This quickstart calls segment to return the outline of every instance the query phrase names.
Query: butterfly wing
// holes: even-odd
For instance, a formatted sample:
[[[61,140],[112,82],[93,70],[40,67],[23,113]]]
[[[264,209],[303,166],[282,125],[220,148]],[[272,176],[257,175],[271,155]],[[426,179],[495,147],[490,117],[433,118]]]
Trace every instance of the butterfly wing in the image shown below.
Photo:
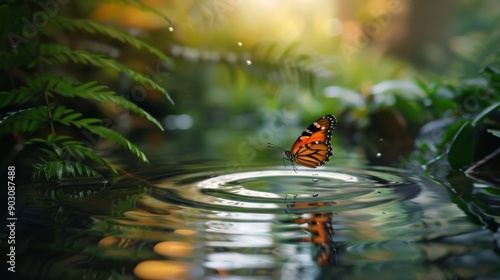
[[[314,168],[327,162],[332,154],[332,149],[330,143],[321,142],[317,144],[313,143],[308,143],[300,146],[296,153],[295,162],[296,162],[307,167]]]
[[[332,155],[332,149],[330,141],[332,132],[337,123],[336,118],[332,115],[326,115],[308,126],[295,142],[290,151],[293,156],[295,162],[308,167],[314,168],[327,162]]]

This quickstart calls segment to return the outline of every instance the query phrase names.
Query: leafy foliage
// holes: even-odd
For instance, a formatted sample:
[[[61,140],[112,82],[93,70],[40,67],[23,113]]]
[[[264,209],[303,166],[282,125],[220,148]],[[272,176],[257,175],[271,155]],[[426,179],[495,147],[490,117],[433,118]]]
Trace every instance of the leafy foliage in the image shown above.
[[[69,61],[86,65],[90,65],[98,67],[107,67],[115,70],[119,72],[124,72],[131,78],[137,82],[151,87],[156,90],[162,92],[169,101],[173,102],[166,90],[149,78],[119,63],[114,59],[108,57],[102,54],[90,52],[85,50],[74,50],[62,45],[53,45],[45,44],[40,47],[40,61],[49,65],[56,64],[61,64],[68,63]]]
[[[32,177],[41,178],[47,180],[60,179],[64,177],[91,176],[101,176],[99,173],[90,167],[81,163],[62,160],[57,159],[53,161],[43,161],[43,163],[39,163],[33,164],[36,170]]]
[[[438,85],[434,86],[432,92],[428,92],[429,96],[438,95],[433,92],[446,92],[451,98],[451,103],[447,106],[450,111],[454,113],[452,117],[456,120],[445,129],[437,146],[431,145],[431,150],[437,151],[438,155],[431,158],[426,164],[432,164],[444,156],[446,157],[451,168],[455,170],[464,170],[472,164],[475,159],[476,153],[481,144],[478,141],[478,135],[480,131],[497,131],[500,127],[499,117],[500,115],[500,84],[497,82],[500,78],[500,73],[497,72],[494,67],[489,67],[484,69],[480,72],[480,76],[472,80],[468,80],[466,84],[454,86],[450,85]]]
[[[66,78],[57,76],[50,74],[44,74],[42,75],[37,75],[31,80],[29,80],[26,86],[6,92],[0,92],[0,109],[9,105],[17,105],[27,103],[33,101],[41,101],[43,94],[39,90],[44,88],[46,95],[55,98],[57,95],[69,97],[76,97],[105,104],[112,103],[119,105],[146,118],[157,126],[163,130],[161,124],[147,112],[143,110],[135,104],[112,91],[107,90],[106,86],[99,85],[94,81],[85,83],[73,82]]]
[[[151,14],[163,19],[167,22],[168,22],[171,27],[172,23],[168,17],[167,17],[157,10],[149,6],[142,3],[142,1],[136,0],[107,0],[105,1],[110,2],[118,4],[123,4],[133,6],[143,11]]]
[[[103,166],[114,173],[117,173],[116,169],[101,157],[83,141],[78,141],[71,137],[64,135],[50,134],[46,139],[42,138],[32,138],[26,143],[31,144],[41,144],[46,147],[50,147],[52,149],[42,148],[38,149],[43,153],[48,160],[43,160],[43,164],[35,164],[35,177],[45,178],[46,180],[55,179],[61,179],[65,177],[94,176],[100,175],[96,171],[81,162],[88,160]],[[133,148],[135,152],[139,149]],[[127,141],[126,139],[121,141]]]
[[[500,71],[496,68],[498,63],[484,68],[474,77],[466,79],[456,83],[449,83],[438,80],[434,82],[426,82],[420,79],[410,80],[390,80],[381,82],[372,86],[368,92],[364,94],[353,90],[336,86],[332,86],[325,89],[325,95],[337,99],[349,116],[344,118],[357,118],[357,123],[361,130],[369,125],[371,115],[382,110],[395,111],[411,123],[421,126],[425,125],[427,131],[431,128],[432,132],[417,141],[419,150],[413,152],[413,156],[418,155],[421,164],[426,167],[445,158],[451,169],[463,171],[469,167],[473,162],[478,160],[478,151],[481,146],[478,136],[481,131],[486,131],[493,135],[498,137],[500,128]]]
[[[127,211],[132,210],[136,205],[138,199],[145,195],[148,189],[146,186],[139,186],[139,190],[137,194],[128,195],[122,198],[116,199],[113,203],[113,207],[112,214],[119,217],[120,216]]]
[[[473,158],[473,155],[475,143],[474,138],[471,139],[470,136],[474,134],[474,127],[470,121],[466,121],[455,134],[452,140],[448,150],[448,161],[451,167],[457,170],[463,169],[465,167],[470,164]]]
[[[91,34],[98,33],[108,36],[111,38],[116,39],[123,43],[126,43],[138,49],[144,49],[162,59],[172,65],[171,59],[159,50],[121,30],[102,24],[102,23],[87,19],[77,19],[58,17],[53,19],[53,23],[60,27],[60,28],[67,29],[71,31],[79,30],[83,30]]]
[[[484,108],[478,112],[472,109],[469,112],[464,108],[462,113],[463,123],[457,131],[456,126],[452,126],[448,135],[454,135],[450,142],[448,137],[443,137],[440,147],[442,151],[446,151],[449,163],[452,168],[456,170],[462,170],[473,162],[475,150],[477,149],[477,133],[484,125],[490,129],[494,128],[499,129],[500,125],[498,118],[500,111],[500,87],[498,83],[492,83],[493,80],[500,78],[498,73],[489,77],[486,81],[486,86],[475,88],[473,93],[469,92],[467,96],[474,98],[475,97],[474,101],[480,103],[479,108]],[[447,141],[449,144],[449,150],[445,150]],[[464,97],[462,102],[466,102]]]
[[[103,176],[91,166],[101,166],[112,173],[117,174],[117,170],[96,152],[94,146],[106,140],[112,141],[134,154],[143,162],[148,162],[146,155],[136,146],[119,133],[110,128],[104,126],[102,118],[87,117],[81,112],[67,104],[62,105],[61,100],[78,100],[77,104],[83,102],[99,105],[115,104],[146,119],[162,130],[160,122],[149,113],[131,101],[96,81],[91,80],[85,81],[75,80],[75,75],[62,69],[68,66],[81,65],[123,73],[148,90],[152,90],[162,93],[166,99],[173,103],[167,91],[155,80],[103,53],[75,48],[62,38],[61,34],[84,34],[104,36],[142,51],[146,51],[164,63],[171,65],[170,58],[158,49],[120,29],[89,19],[80,19],[66,16],[62,9],[48,17],[46,24],[33,25],[32,35],[26,35],[23,18],[31,19],[38,10],[37,1],[6,1],[1,4],[0,34],[10,42],[10,46],[4,43],[0,52],[0,69],[6,73],[12,83],[0,88],[0,108],[8,113],[1,115],[0,126],[0,137],[11,135],[16,139],[37,147],[41,161],[33,165],[35,170],[33,176],[47,181],[66,177]],[[163,18],[169,23],[168,19],[159,12],[138,1],[130,0],[118,0],[110,2],[126,5],[132,5],[142,10]],[[83,135],[93,135],[94,143],[85,140]],[[59,131],[73,132],[80,135],[75,138]]]

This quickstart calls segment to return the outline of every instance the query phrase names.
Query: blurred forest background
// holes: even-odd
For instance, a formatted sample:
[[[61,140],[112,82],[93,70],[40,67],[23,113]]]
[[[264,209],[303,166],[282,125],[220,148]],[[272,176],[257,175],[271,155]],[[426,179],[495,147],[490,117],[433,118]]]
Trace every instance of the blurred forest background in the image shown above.
[[[115,1],[53,1],[52,8],[43,7],[35,1],[3,1],[3,21],[18,22],[17,26],[4,25],[2,35],[27,32],[25,17],[41,32],[21,38],[10,36],[2,42],[2,98],[27,83],[26,77],[46,72],[84,83],[96,81],[150,114],[151,118],[103,99],[98,102],[84,102],[76,98],[55,98],[55,103],[74,109],[87,117],[105,119],[105,126],[126,137],[149,157],[159,160],[202,163],[212,159],[234,169],[259,162],[281,164],[280,156],[265,149],[267,141],[288,148],[307,124],[325,114],[335,114],[340,123],[334,134],[335,156],[345,157],[360,152],[373,164],[397,164],[418,148],[417,160],[422,163],[438,159],[449,150],[460,131],[471,125],[475,130],[467,130],[469,134],[478,133],[479,123],[485,123],[482,131],[492,130],[478,142],[494,148],[479,153],[471,141],[468,157],[451,163],[458,169],[469,166],[471,162],[493,153],[498,143],[498,106],[488,107],[498,102],[499,6],[496,0],[419,1],[403,0],[359,0],[353,1],[319,0],[312,1],[244,0],[153,0],[145,1],[119,0]],[[33,42],[59,44],[74,50],[83,50],[105,56],[148,78],[163,88],[165,93],[122,69],[71,58],[54,60],[42,68],[40,61],[22,65],[8,55],[30,46]],[[115,146],[105,141],[92,142],[99,131],[83,135],[45,124],[32,131],[6,129],[4,121],[2,153],[9,155],[4,164],[37,154],[20,143],[33,136],[45,140],[51,129],[91,142],[92,149],[103,148],[105,158],[120,162],[121,152],[111,152]],[[121,30],[165,53],[164,58],[142,45],[135,45],[126,37],[103,31],[90,23],[78,25],[77,19],[86,19]],[[2,118],[21,108],[19,103],[8,101],[2,104]],[[72,23],[53,20],[61,16],[76,20]],[[36,12],[44,11],[49,19],[44,23]],[[161,130],[150,121],[155,118],[166,130]],[[8,12],[13,6],[23,11],[18,13]],[[133,152],[141,159],[142,155],[132,148]],[[473,120],[481,112],[484,116]]]

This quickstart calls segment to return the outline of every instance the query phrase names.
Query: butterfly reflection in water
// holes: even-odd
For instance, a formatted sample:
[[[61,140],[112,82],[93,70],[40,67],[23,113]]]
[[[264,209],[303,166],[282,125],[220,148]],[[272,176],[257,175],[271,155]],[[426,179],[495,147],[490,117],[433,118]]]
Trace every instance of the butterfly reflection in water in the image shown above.
[[[268,147],[277,148],[282,149],[285,157],[282,159],[291,161],[294,171],[297,172],[294,162],[313,169],[327,162],[332,155],[332,148],[330,143],[332,131],[336,127],[337,121],[333,115],[325,115],[308,126],[297,139],[290,150],[286,150],[280,147],[270,143],[268,143]]]

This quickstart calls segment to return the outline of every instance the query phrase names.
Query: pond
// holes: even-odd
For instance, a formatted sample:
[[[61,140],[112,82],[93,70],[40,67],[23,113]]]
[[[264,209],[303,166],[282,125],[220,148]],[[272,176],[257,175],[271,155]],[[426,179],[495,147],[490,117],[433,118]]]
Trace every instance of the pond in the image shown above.
[[[22,279],[323,279],[500,279],[499,237],[487,219],[491,217],[473,203],[465,202],[469,210],[463,208],[466,196],[445,184],[402,168],[373,166],[337,157],[326,166],[315,169],[301,167],[295,172],[291,167],[259,165],[242,167],[232,171],[213,163],[197,164],[171,164],[156,162],[116,181],[105,183],[93,179],[68,184],[63,193],[55,188],[43,194],[31,194],[39,204],[28,203],[18,221],[17,236],[17,275]]]
[[[445,1],[431,6],[423,1],[237,1],[233,0],[179,1],[2,1],[2,32],[7,39],[0,50],[0,65],[5,74],[0,77],[0,132],[7,197],[1,243],[9,269],[19,279],[491,279],[500,279],[500,195],[498,170],[500,149],[498,41],[494,1]],[[319,168],[283,165],[281,151],[269,148],[269,143],[292,146],[290,158],[311,166],[331,160]],[[486,160],[494,163],[478,169],[474,179],[466,177],[462,169]],[[415,165],[409,160],[411,151],[420,153]],[[60,179],[78,175],[96,177]]]

